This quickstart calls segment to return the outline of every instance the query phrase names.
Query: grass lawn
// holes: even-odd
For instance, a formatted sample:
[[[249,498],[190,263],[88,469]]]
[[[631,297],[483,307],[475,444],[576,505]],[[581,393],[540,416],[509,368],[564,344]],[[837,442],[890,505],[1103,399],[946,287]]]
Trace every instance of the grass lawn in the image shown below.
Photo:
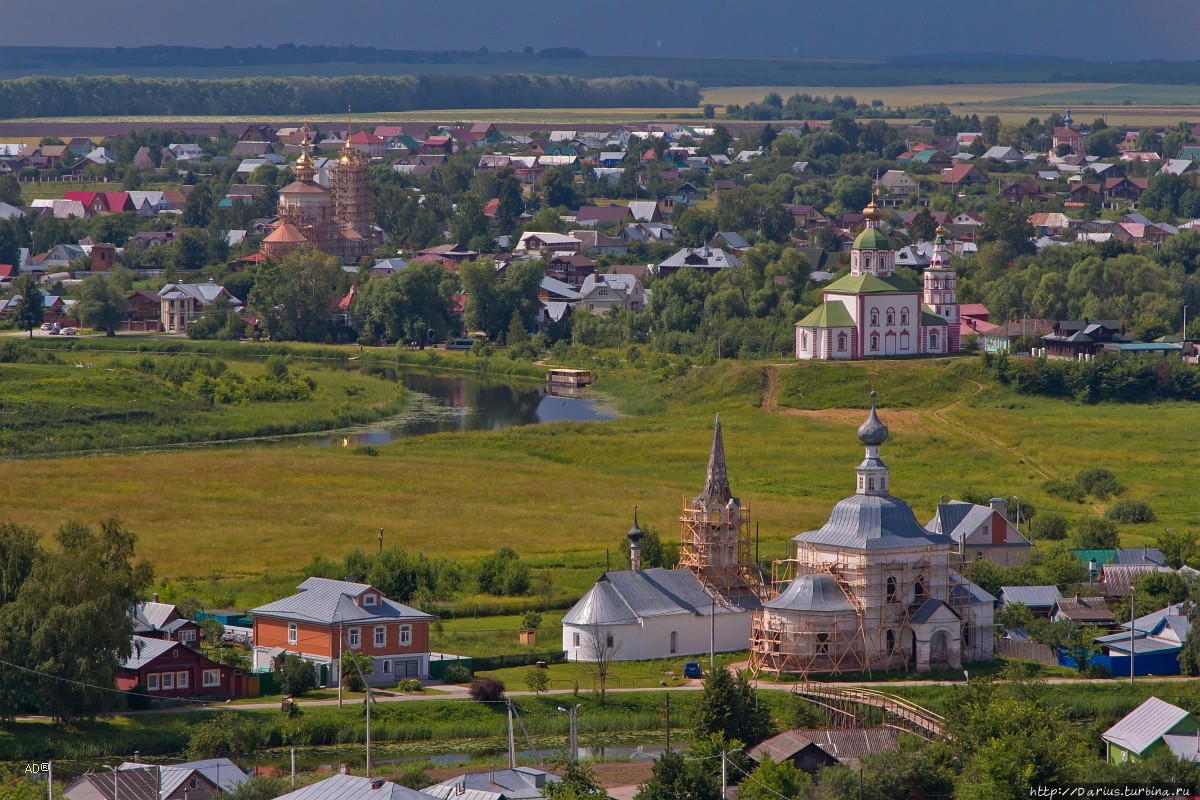
[[[693,660],[700,662],[705,675],[709,672],[709,657],[696,655],[645,661],[615,661],[610,664],[607,679],[607,689],[625,689],[681,686],[689,682],[683,678],[683,664]],[[550,664],[545,671],[549,680],[548,688],[554,690],[578,688],[582,692],[599,692],[599,680],[593,664],[578,662],[568,662],[560,664]],[[510,691],[528,691],[526,676],[538,667],[515,667],[478,673],[476,674],[501,679]],[[748,651],[731,653],[717,653],[716,660],[718,668],[747,661]]]
[[[557,423],[489,432],[440,434],[400,440],[369,456],[350,448],[232,447],[29,460],[11,470],[0,493],[6,517],[50,532],[68,517],[94,521],[117,512],[141,537],[139,548],[163,576],[205,578],[217,572],[243,608],[293,589],[299,568],[319,552],[337,558],[356,546],[373,547],[380,526],[390,542],[446,558],[475,558],[507,543],[556,580],[558,598],[581,592],[616,554],[636,502],[642,527],[675,538],[680,504],[702,487],[714,414],[721,412],[731,483],[753,514],[762,558],[781,557],[792,535],[822,525],[835,501],[851,492],[861,448],[855,437],[872,380],[880,391],[881,415],[893,434],[884,449],[896,494],[911,503],[923,523],[939,500],[967,490],[1017,496],[1040,510],[1056,510],[1075,518],[1096,509],[1048,498],[1040,488],[1047,476],[1070,477],[1084,465],[1108,465],[1129,488],[1128,496],[1150,500],[1159,516],[1157,524],[1121,528],[1126,545],[1148,544],[1162,528],[1198,525],[1191,484],[1178,470],[1200,446],[1191,403],[1080,406],[1072,402],[1021,397],[981,381],[971,358],[864,364],[745,364],[726,362],[667,380],[633,370],[601,372],[596,389],[615,398],[624,417],[604,423]],[[456,605],[456,616],[470,615],[469,601]],[[511,613],[538,601],[517,598]],[[54,503],[45,503],[45,486],[55,486]]]

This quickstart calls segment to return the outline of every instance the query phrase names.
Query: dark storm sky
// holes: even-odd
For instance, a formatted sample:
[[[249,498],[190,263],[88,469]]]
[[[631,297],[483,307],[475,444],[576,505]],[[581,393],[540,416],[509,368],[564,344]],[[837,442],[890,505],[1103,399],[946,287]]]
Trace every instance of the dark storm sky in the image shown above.
[[[0,0],[0,45],[126,46],[175,44],[203,46],[301,44],[354,44],[407,49],[466,49],[519,50],[524,47],[575,46],[596,54],[786,56],[856,58],[908,54],[987,52],[1082,57],[1096,60],[1199,59],[1200,4],[1194,0],[1091,0],[1085,3],[1056,0],[860,0],[854,3],[802,0],[693,0],[682,2],[615,0],[585,3],[574,0],[295,0],[286,3],[227,0]]]

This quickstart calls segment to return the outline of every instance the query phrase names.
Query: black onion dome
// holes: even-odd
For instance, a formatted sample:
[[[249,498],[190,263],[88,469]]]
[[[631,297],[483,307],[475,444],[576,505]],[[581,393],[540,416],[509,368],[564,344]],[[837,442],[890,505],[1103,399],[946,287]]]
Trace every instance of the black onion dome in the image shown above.
[[[868,418],[858,429],[857,434],[860,441],[867,446],[880,446],[887,440],[889,433],[888,429],[877,416],[875,403],[876,393],[873,389],[871,393],[871,410]]]

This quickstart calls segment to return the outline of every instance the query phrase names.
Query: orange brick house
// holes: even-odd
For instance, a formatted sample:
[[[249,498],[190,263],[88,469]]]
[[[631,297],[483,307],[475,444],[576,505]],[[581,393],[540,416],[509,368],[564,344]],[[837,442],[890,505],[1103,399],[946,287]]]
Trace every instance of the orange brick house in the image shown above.
[[[288,653],[294,653],[313,663],[323,686],[337,686],[340,680],[339,667],[343,649],[355,650],[371,655],[374,669],[368,680],[372,685],[390,685],[407,678],[429,678],[429,625],[436,617],[386,598],[378,589],[366,584],[310,577],[298,586],[298,593],[248,611],[254,620],[254,669],[268,668]]]

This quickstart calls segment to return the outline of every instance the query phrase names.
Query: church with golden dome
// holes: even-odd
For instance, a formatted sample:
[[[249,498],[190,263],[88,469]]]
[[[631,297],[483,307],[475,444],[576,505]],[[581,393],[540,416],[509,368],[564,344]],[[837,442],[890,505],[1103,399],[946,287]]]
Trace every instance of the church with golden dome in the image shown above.
[[[945,231],[939,227],[930,266],[925,270],[922,288],[895,274],[895,253],[887,236],[881,229],[882,210],[873,201],[864,209],[865,227],[854,241],[850,259],[850,273],[828,285],[823,292],[823,303],[796,324],[796,357],[805,360],[851,360],[927,354],[945,354],[959,350],[959,326],[955,273],[949,262],[949,249],[945,241]]]
[[[373,248],[373,234],[371,224],[371,196],[367,164],[361,153],[348,140],[330,172],[330,187],[325,187],[315,180],[316,166],[311,153],[311,137],[305,125],[301,146],[302,152],[294,167],[296,180],[279,191],[278,219],[261,245],[262,256],[277,260],[299,247],[307,245],[347,261],[355,261],[370,254]]]

